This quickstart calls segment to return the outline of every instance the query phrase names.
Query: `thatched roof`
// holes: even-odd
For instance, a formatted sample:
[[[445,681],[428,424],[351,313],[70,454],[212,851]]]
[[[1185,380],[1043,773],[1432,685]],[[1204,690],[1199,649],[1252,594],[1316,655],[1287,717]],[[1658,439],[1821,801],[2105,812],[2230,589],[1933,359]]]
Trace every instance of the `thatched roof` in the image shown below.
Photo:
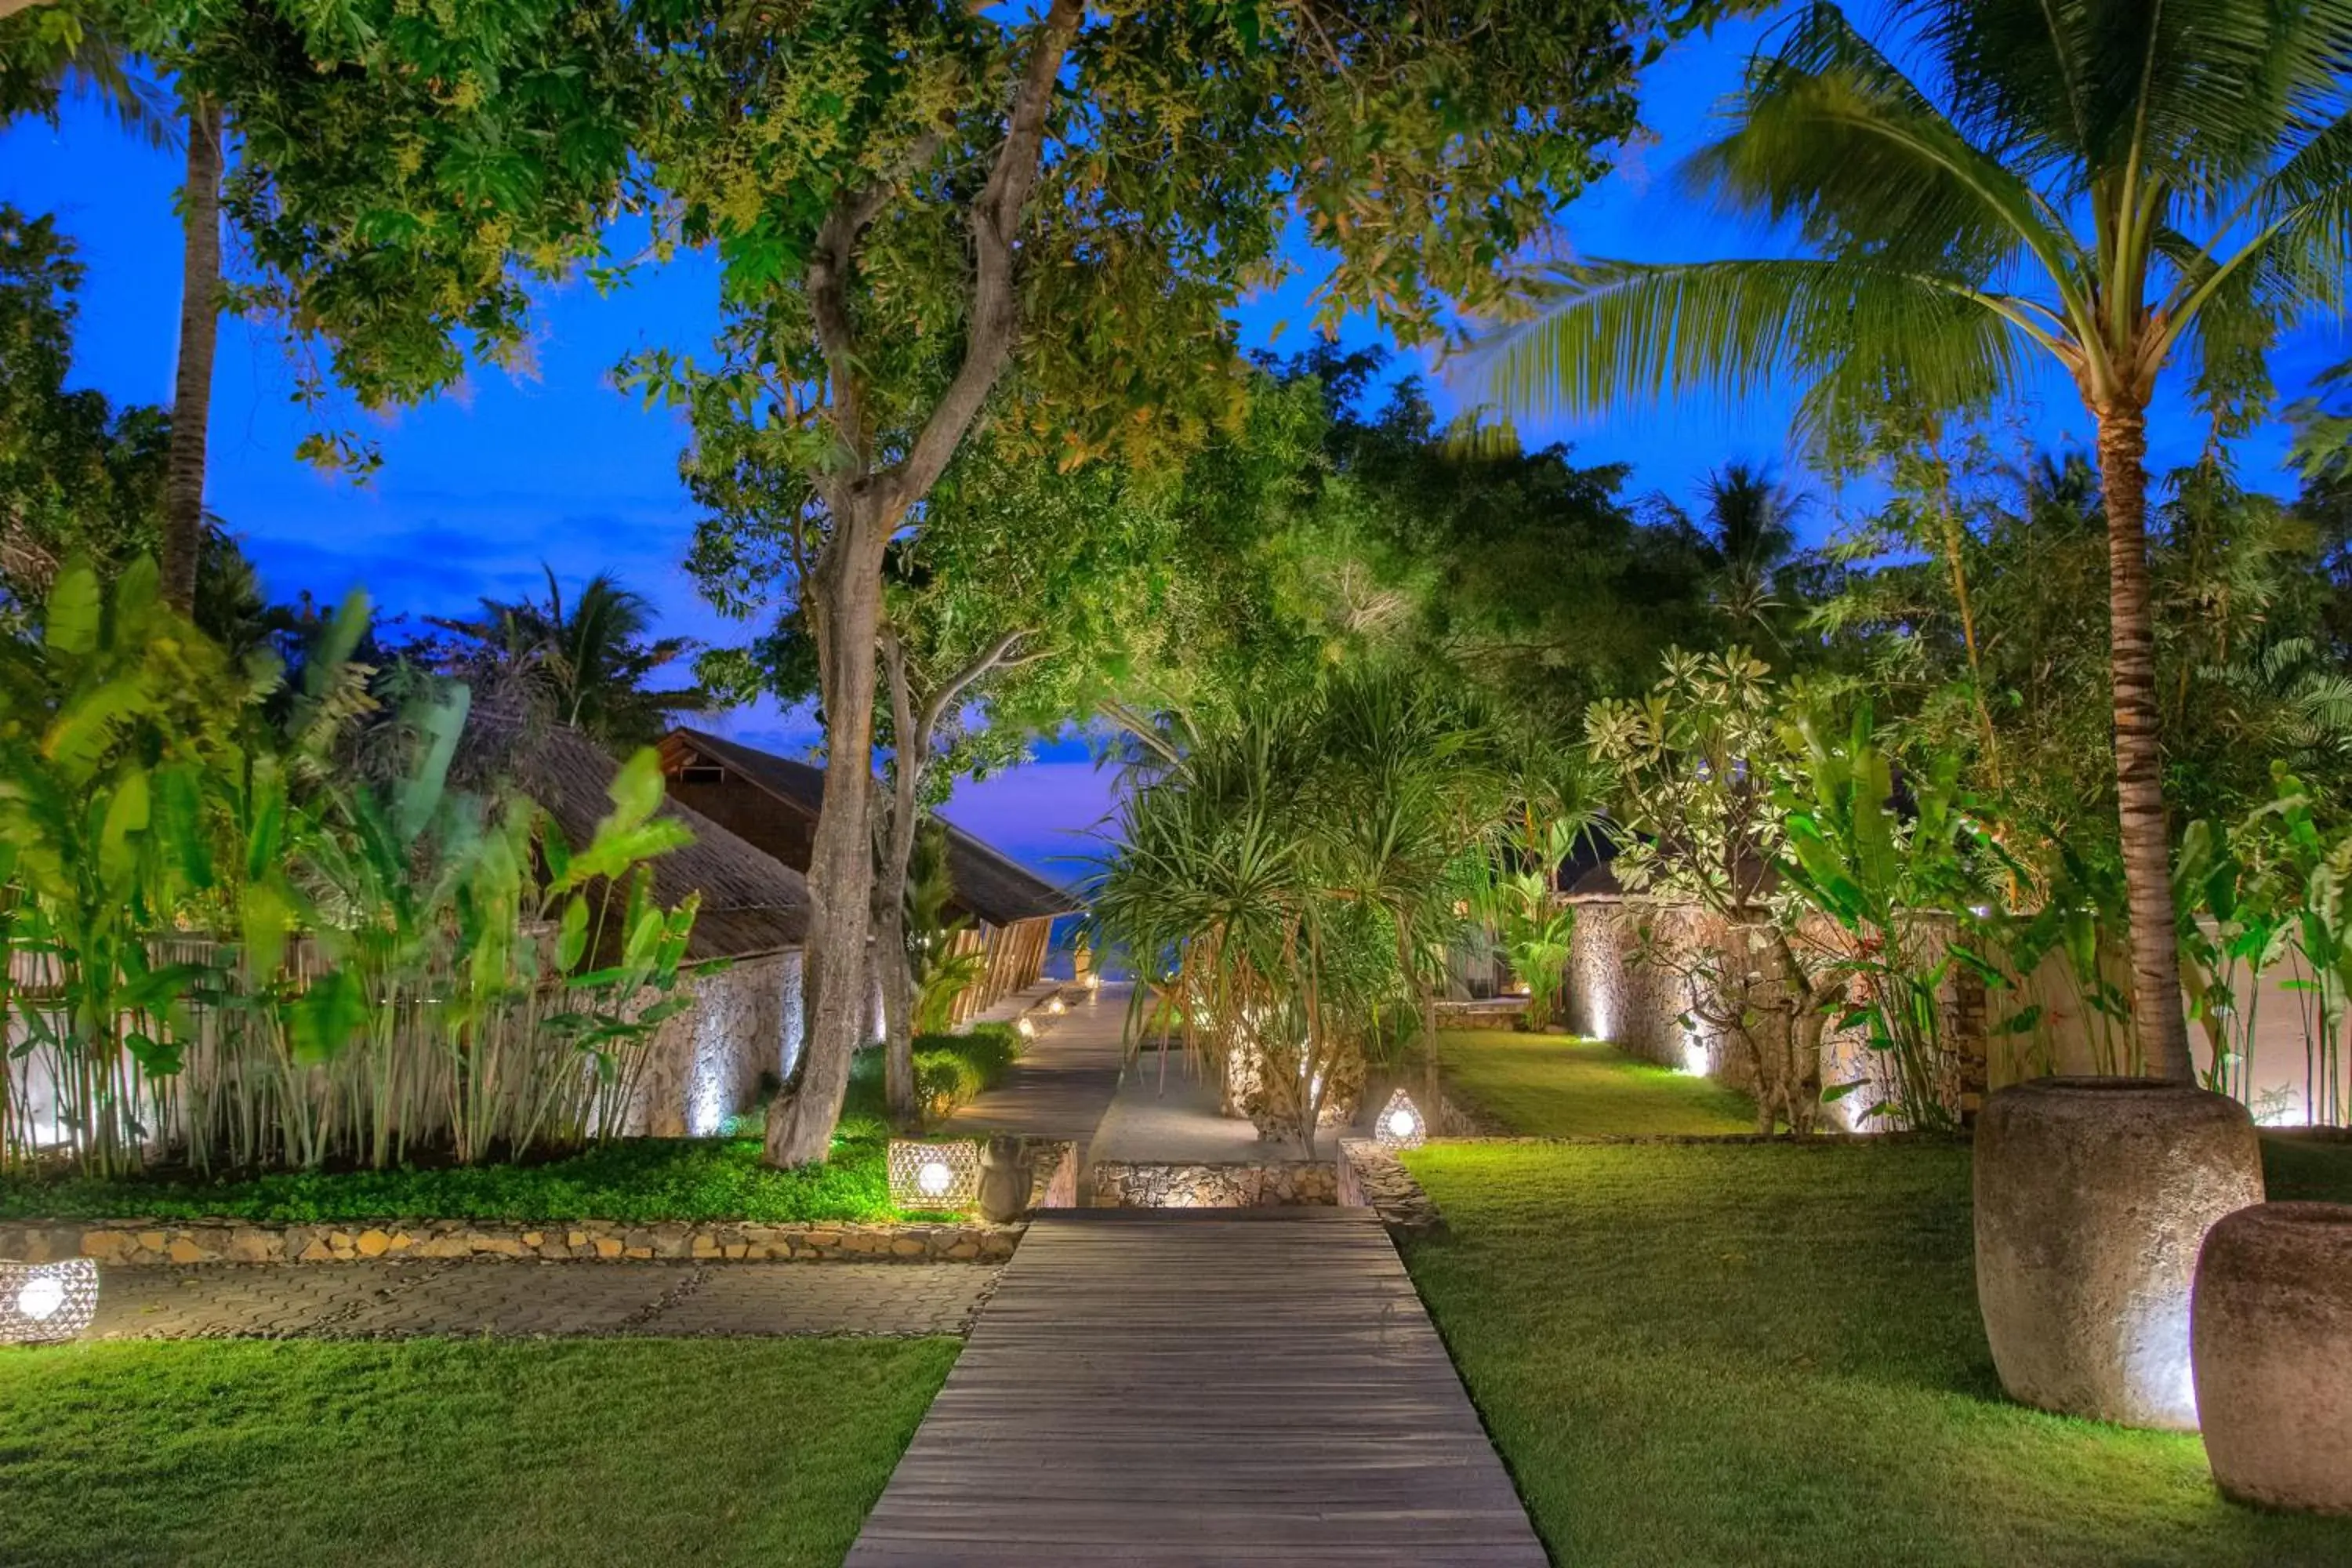
[[[987,923],[999,926],[1077,912],[1083,906],[1069,891],[1040,878],[971,834],[948,824],[949,870],[956,903]],[[666,752],[690,752],[706,763],[719,765],[814,822],[821,805],[825,771],[821,767],[779,756],[693,729],[679,728],[664,740]]]
[[[654,893],[667,906],[699,891],[702,900],[688,948],[689,961],[745,957],[801,946],[807,930],[809,894],[803,875],[709,818],[677,801],[667,801],[660,815],[683,823],[694,833],[694,842],[652,861]],[[576,845],[585,841],[610,808],[609,787],[619,768],[617,762],[594,742],[568,727],[552,726],[512,737],[504,765],[518,784],[557,821]]]

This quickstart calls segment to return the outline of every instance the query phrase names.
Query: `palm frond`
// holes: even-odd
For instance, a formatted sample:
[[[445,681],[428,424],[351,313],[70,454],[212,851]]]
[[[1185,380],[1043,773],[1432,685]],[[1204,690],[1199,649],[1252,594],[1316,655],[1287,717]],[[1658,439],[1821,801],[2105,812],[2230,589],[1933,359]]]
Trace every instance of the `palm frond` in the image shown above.
[[[1680,264],[1601,261],[1559,267],[1528,291],[1537,314],[1496,333],[1473,350],[1468,363],[1490,397],[1527,413],[1589,415],[1629,398],[1642,404],[1697,393],[1740,400],[1787,379],[1820,392],[1808,415],[1819,422],[1867,399],[1907,398],[1938,408],[1979,405],[2017,373],[2019,339],[2001,300],[1928,277],[1896,273],[1867,262],[1761,258]]]

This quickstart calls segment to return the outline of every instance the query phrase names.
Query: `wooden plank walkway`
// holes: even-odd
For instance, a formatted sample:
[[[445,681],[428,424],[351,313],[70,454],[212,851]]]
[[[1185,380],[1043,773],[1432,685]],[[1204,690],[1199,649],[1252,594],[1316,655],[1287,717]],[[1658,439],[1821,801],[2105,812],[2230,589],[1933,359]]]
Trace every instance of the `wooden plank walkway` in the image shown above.
[[[847,1559],[848,1568],[1110,1564],[1181,1568],[1313,1563],[1541,1568],[1547,1558],[1385,1232],[1367,1209],[1051,1211],[1037,1217]]]
[[[1075,1003],[1066,1014],[1040,1021],[1042,1028],[1000,1083],[956,1110],[943,1129],[948,1134],[965,1138],[1001,1133],[1073,1141],[1084,1152],[1118,1090],[1123,1058],[1121,1036],[1127,1004],[1125,987],[1105,986],[1094,999]]]

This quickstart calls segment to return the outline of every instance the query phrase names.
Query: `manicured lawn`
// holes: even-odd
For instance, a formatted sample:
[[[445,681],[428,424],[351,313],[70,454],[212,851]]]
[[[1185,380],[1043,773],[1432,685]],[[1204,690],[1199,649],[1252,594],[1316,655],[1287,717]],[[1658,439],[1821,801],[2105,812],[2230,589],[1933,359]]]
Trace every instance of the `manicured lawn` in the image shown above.
[[[1556,1561],[1574,1564],[2312,1564],[2352,1563],[2352,1523],[2265,1514],[2223,1502],[2211,1485],[2199,1440],[2046,1416],[2003,1401],[1981,1334],[1971,1279],[1968,1150],[1953,1143],[1865,1146],[1434,1144],[1406,1159],[1447,1215],[1452,1237],[1411,1245],[1407,1261]],[[2279,1186],[2303,1195],[2352,1193],[2352,1149],[2288,1151]]]
[[[762,1222],[889,1220],[898,1216],[888,1199],[883,1130],[877,1124],[846,1121],[832,1160],[822,1168],[789,1173],[765,1168],[758,1139],[628,1140],[567,1158],[533,1164],[378,1172],[293,1173],[213,1182],[186,1176],[115,1181],[0,1182],[0,1218],[228,1217],[278,1223],[434,1217],[551,1221],[586,1218],[649,1223],[665,1220],[741,1220]]]
[[[1441,1061],[1452,1091],[1482,1110],[1513,1133],[1532,1136],[1591,1136],[1739,1133],[1754,1131],[1754,1110],[1746,1098],[1712,1082],[1643,1062],[1605,1043],[1563,1036],[1495,1030],[1447,1030],[1439,1032]]]
[[[955,1341],[238,1342],[114,1343],[0,1352],[0,1555],[9,1564],[234,1564],[238,1568],[475,1563],[495,1568],[658,1563],[837,1565],[955,1357]]]

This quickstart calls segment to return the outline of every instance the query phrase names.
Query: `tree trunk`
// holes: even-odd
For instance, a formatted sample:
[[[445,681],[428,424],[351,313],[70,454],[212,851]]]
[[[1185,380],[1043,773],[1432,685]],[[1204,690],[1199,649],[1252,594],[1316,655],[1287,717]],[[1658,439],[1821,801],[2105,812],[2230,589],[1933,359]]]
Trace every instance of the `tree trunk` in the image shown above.
[[[2150,584],[2146,533],[2145,412],[2140,405],[2118,401],[2098,410],[2098,453],[2109,541],[2112,679],[2120,838],[2127,893],[2135,1026],[2145,1067],[2161,1078],[2191,1082],[2194,1075],[2181,1000],[2168,825],[2163,797]]]
[[[920,777],[927,760],[927,736],[919,733],[903,655],[895,640],[885,647],[893,724],[892,792],[883,855],[873,899],[875,959],[883,1000],[886,1098],[892,1121],[902,1129],[911,1128],[917,1117],[916,1089],[911,1054],[913,989],[907,944],[905,902],[908,875],[917,833]]]
[[[871,493],[845,493],[835,517],[835,532],[812,575],[807,610],[817,647],[827,738],[825,779],[808,878],[812,902],[805,952],[808,1026],[799,1070],[769,1119],[764,1156],[771,1165],[793,1167],[825,1160],[845,1094],[852,1056],[862,1037],[874,867],[872,756],[883,551],[890,530]]]
[[[209,408],[221,299],[220,186],[223,166],[223,117],[216,103],[200,98],[192,104],[187,139],[183,286],[178,349],[163,521],[162,576],[165,600],[183,614],[193,613],[204,528],[204,502]]]

